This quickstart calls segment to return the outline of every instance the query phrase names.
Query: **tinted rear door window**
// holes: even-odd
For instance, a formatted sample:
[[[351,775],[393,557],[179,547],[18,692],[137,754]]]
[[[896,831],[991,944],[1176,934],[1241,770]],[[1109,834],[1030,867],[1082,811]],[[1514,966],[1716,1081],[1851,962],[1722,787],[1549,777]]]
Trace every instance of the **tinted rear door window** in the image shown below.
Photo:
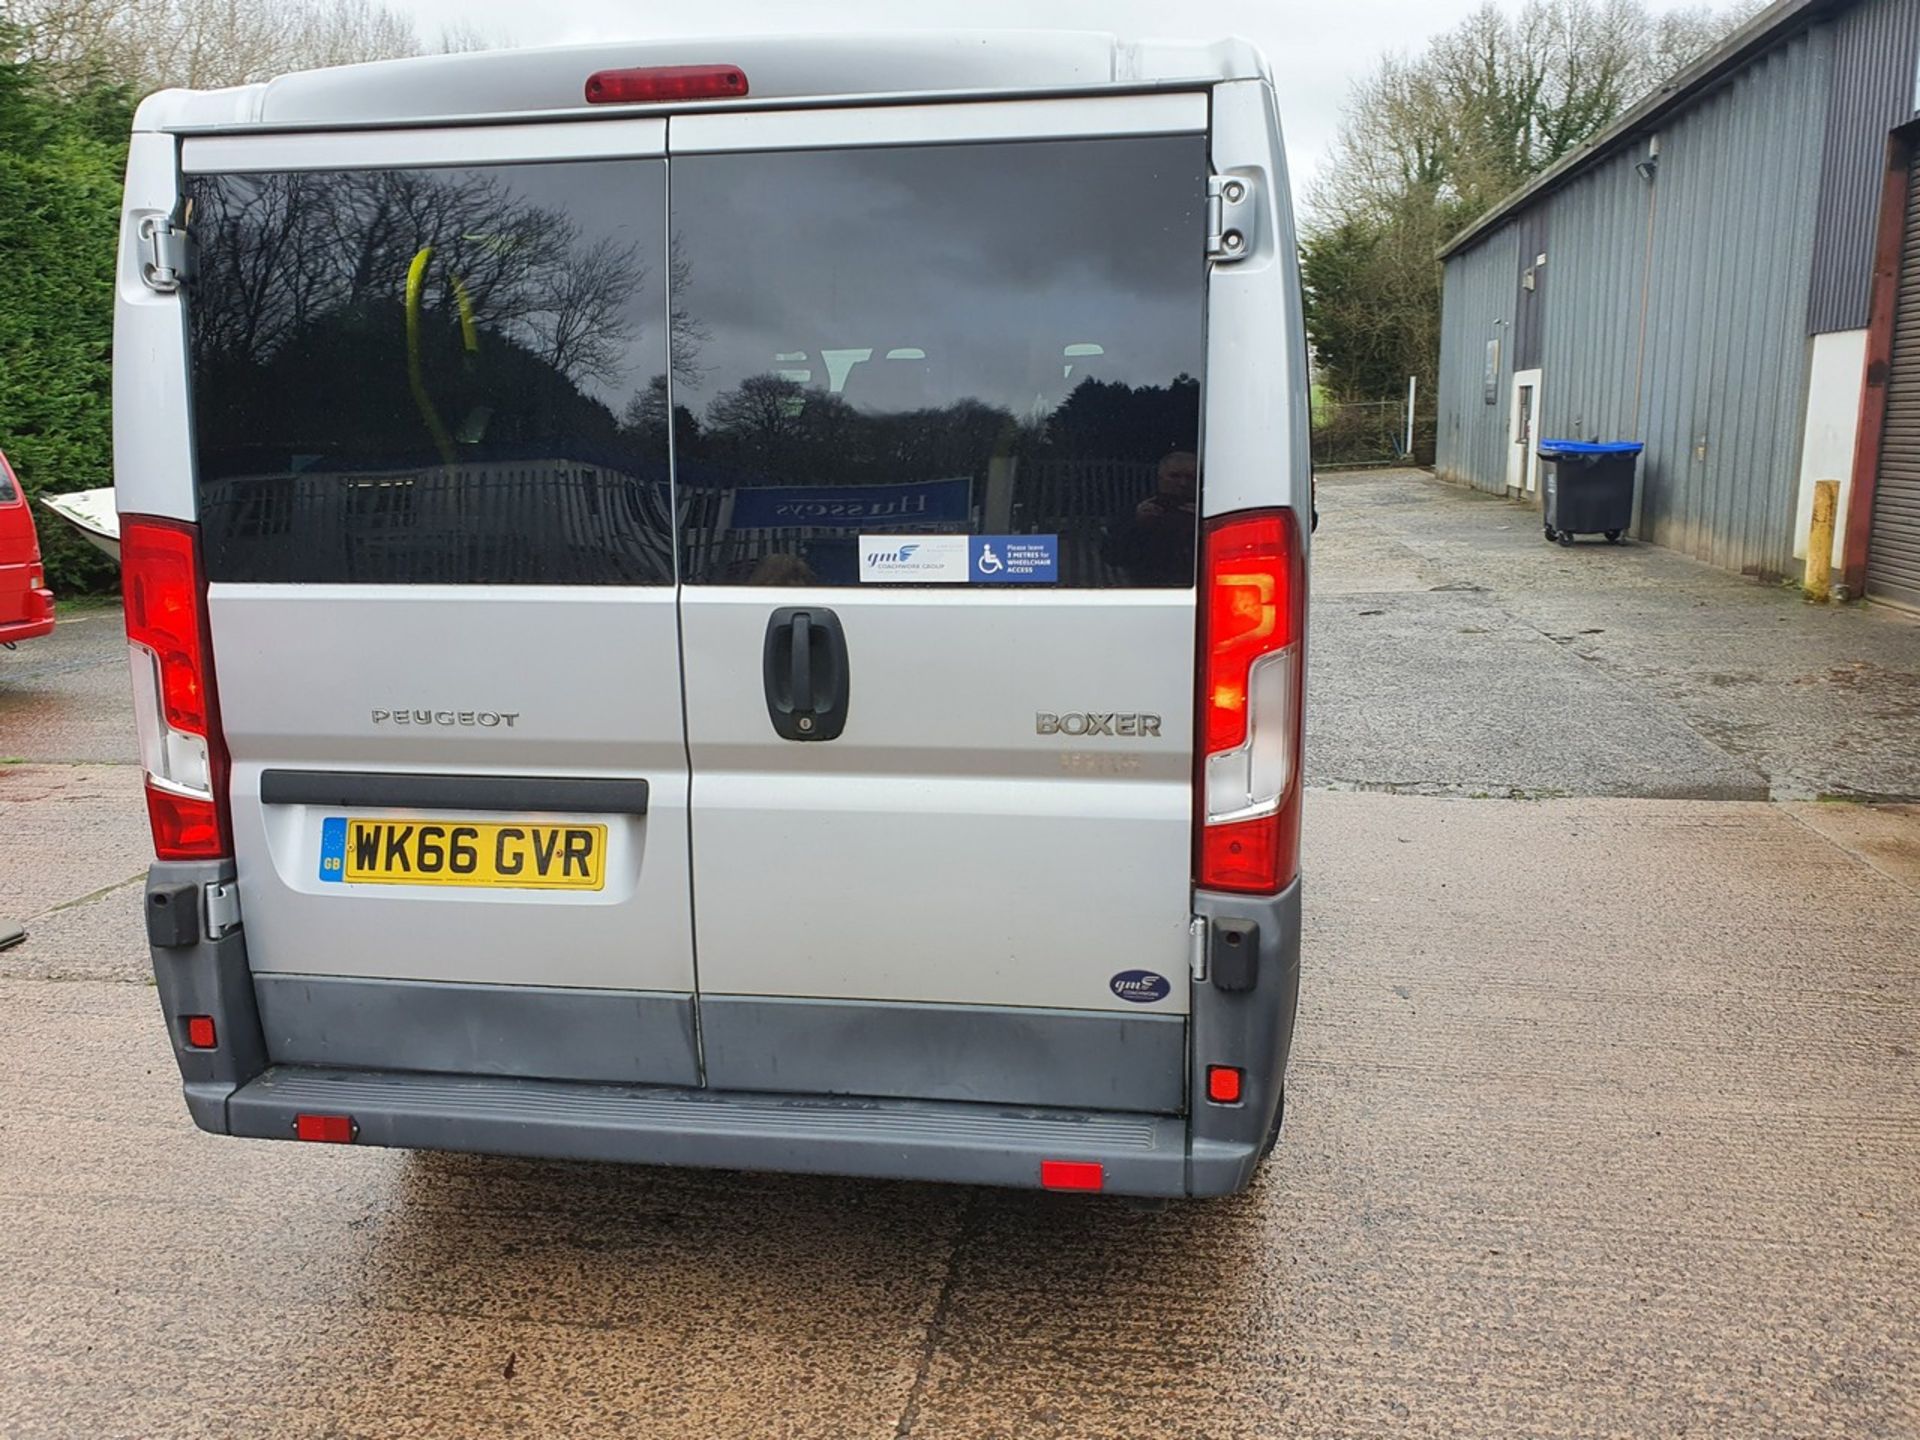
[[[1182,587],[1193,583],[1204,285],[1205,140],[1186,136],[686,157],[673,160],[675,320],[674,419],[685,579],[690,583],[857,584],[861,534],[1056,535],[1059,585]]]
[[[449,169],[197,176],[188,188],[199,265],[190,303],[200,514],[209,577],[217,581],[666,584],[673,580],[666,430],[658,403],[669,364],[664,161],[652,160]]]

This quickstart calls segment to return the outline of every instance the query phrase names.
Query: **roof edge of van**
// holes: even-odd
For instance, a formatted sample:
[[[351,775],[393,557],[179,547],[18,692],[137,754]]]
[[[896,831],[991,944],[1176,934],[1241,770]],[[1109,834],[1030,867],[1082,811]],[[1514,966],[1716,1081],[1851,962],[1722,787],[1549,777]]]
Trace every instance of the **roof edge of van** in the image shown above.
[[[590,112],[583,92],[588,75],[605,68],[721,63],[740,66],[750,78],[750,99],[700,103],[701,109],[893,99],[918,100],[1210,85],[1230,80],[1271,79],[1265,60],[1252,43],[1232,36],[1211,41],[1125,40],[1107,32],[955,30],[622,41],[426,56],[294,73],[258,84],[209,91],[164,90],[147,97],[138,108],[134,130],[169,133],[467,123],[506,118],[562,118]],[[591,113],[636,114],[675,108],[670,106],[596,106]]]

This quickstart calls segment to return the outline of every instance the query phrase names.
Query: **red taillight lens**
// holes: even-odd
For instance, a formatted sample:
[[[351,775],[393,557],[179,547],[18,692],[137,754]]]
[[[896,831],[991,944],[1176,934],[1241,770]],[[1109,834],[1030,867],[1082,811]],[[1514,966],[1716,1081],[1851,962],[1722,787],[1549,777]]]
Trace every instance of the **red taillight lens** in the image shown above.
[[[1057,1160],[1043,1160],[1041,1164],[1041,1182],[1043,1187],[1050,1190],[1093,1192],[1102,1191],[1104,1183],[1103,1167],[1100,1163]]]
[[[295,1135],[301,1141],[344,1144],[354,1142],[358,1128],[351,1116],[319,1114],[298,1114],[295,1121]]]
[[[227,759],[218,722],[204,579],[195,527],[185,522],[127,515],[120,528],[126,625],[133,663],[134,699],[156,856],[165,860],[220,859],[231,852],[226,792]]]
[[[1204,888],[1268,894],[1284,888],[1298,871],[1298,774],[1303,684],[1304,571],[1299,528],[1294,512],[1284,509],[1231,515],[1211,522],[1205,540],[1200,718],[1204,746],[1199,789],[1198,883]]]
[[[186,1017],[186,1033],[188,1046],[195,1049],[210,1050],[217,1047],[217,1037],[215,1023],[211,1016],[197,1015]]]
[[[591,104],[656,103],[680,100],[740,98],[750,93],[747,77],[739,67],[728,65],[688,65],[607,70],[595,73],[586,81],[585,98]]]

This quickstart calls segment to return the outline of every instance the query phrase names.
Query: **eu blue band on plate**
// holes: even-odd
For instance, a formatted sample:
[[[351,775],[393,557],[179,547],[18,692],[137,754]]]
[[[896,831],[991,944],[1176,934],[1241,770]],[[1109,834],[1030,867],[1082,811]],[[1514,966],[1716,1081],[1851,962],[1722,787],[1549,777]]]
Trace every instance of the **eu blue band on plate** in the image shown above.
[[[972,536],[969,581],[976,584],[1056,584],[1059,579],[1059,547],[1057,535],[1022,535],[1018,536]]]
[[[339,883],[343,882],[346,856],[347,822],[346,817],[326,817],[322,825],[319,870],[319,878],[324,882]]]

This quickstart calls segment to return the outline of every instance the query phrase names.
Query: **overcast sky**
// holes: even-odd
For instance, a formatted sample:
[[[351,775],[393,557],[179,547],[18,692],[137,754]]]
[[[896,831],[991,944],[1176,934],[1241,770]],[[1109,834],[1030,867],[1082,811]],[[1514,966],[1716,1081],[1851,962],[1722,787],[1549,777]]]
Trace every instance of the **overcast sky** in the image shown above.
[[[1244,35],[1264,48],[1275,70],[1296,189],[1303,188],[1334,134],[1347,88],[1388,51],[1412,51],[1477,7],[1479,0],[1117,0],[550,0],[531,6],[524,0],[389,0],[412,18],[429,42],[445,25],[467,22],[493,37],[516,44],[554,44],[578,41],[751,32],[774,33],[841,29],[1034,26],[1111,31],[1133,39]],[[1681,9],[1686,0],[1649,0],[1654,10]]]

